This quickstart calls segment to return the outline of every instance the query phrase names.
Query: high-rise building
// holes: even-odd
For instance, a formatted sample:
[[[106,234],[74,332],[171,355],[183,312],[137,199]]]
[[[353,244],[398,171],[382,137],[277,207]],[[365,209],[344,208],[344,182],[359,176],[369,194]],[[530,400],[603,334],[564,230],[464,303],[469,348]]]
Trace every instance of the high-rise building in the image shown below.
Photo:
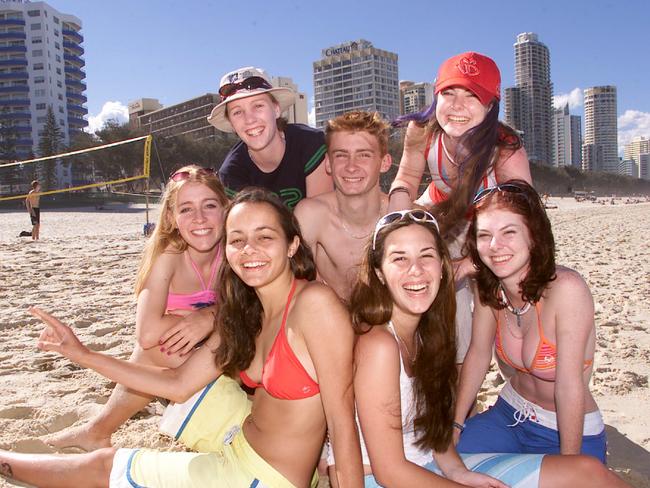
[[[397,54],[376,48],[368,41],[361,39],[322,49],[322,58],[313,63],[316,127],[322,127],[327,120],[351,110],[360,110],[377,111],[384,117],[391,120],[399,115],[398,58]]]
[[[295,123],[308,124],[308,116],[307,99],[305,93],[299,92],[298,87],[290,77],[273,77],[271,82],[274,87],[284,87],[289,88],[295,92],[295,104],[288,108],[283,114],[289,123]]]
[[[552,97],[553,88],[550,77],[550,57],[548,47],[538,40],[537,33],[522,33],[517,36],[514,46],[515,60],[515,91],[511,88],[505,90],[505,119],[507,124],[520,131],[530,161],[542,164],[551,164],[553,160],[553,143],[552,120],[553,116]]]
[[[554,160],[553,162],[554,166],[573,166],[581,168],[581,149],[582,145],[581,128],[581,117],[570,115],[568,103],[563,107],[554,110],[553,121]]]
[[[577,115],[570,115],[571,148],[571,165],[577,168],[582,168],[582,146],[583,142],[582,137],[582,117]]]
[[[27,159],[32,153],[38,153],[38,145],[46,120],[47,108],[51,106],[62,134],[64,143],[68,143],[74,132],[84,129],[89,124],[84,118],[88,112],[84,104],[87,100],[85,78],[81,29],[82,23],[80,19],[72,15],[61,13],[44,2],[33,2],[18,0],[5,0],[0,3],[0,119],[3,130],[0,139],[10,132],[14,134],[16,159]]]
[[[630,159],[624,159],[619,161],[618,174],[622,175],[631,176],[629,177],[639,178],[639,168],[637,164],[634,160]]]
[[[650,139],[642,136],[638,136],[633,138],[631,142],[625,145],[624,150],[624,160],[634,160],[638,167],[640,163],[640,158],[641,154],[646,154],[650,153]]]
[[[220,131],[208,123],[207,119],[213,108],[222,100],[219,94],[208,93],[167,107],[165,107],[139,115],[137,125],[145,131],[163,137],[183,135],[196,140],[215,138]]]
[[[399,85],[400,91],[400,114],[404,115],[419,112],[430,106],[433,102],[433,84],[426,82],[415,83],[411,81],[400,81]]]
[[[600,86],[584,89],[585,129],[583,151],[583,169],[591,171],[602,171],[616,173],[618,169],[617,124],[617,94],[615,86]]]
[[[640,154],[639,161],[639,173],[638,178],[646,180],[650,180],[650,153]]]

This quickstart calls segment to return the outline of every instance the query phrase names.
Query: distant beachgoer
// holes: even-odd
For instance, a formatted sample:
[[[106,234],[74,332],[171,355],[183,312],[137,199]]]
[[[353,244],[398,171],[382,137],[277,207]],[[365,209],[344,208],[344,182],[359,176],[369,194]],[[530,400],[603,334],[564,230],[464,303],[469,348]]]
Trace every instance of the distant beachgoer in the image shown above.
[[[185,362],[198,344],[212,333],[214,318],[217,308],[217,274],[221,261],[220,247],[223,213],[228,201],[217,175],[211,170],[188,164],[172,174],[163,194],[158,222],[149,238],[137,275],[135,291],[137,296],[136,321],[136,343],[130,361],[160,367],[176,367]],[[56,448],[75,446],[89,451],[111,445],[111,436],[126,420],[150,403],[152,396],[117,385],[99,413],[86,424],[49,435],[43,440]]]
[[[40,199],[41,185],[37,180],[31,181],[31,188],[25,202],[27,210],[30,216],[32,227],[31,235],[33,240],[39,240],[40,236]]]
[[[273,87],[266,73],[261,68],[245,67],[228,73],[222,77],[219,90],[222,100],[213,110],[208,119],[209,123],[224,132],[235,132],[241,140],[228,153],[219,171],[219,175],[230,198],[247,186],[263,187],[275,193],[292,209],[304,197],[312,197],[332,190],[332,181],[325,169],[326,150],[322,131],[300,124],[290,124],[280,115],[295,103],[295,92],[288,87]]]
[[[404,115],[398,122],[410,121],[406,133],[400,166],[390,191],[390,211],[411,207],[427,165],[433,181],[416,202],[429,208],[439,219],[442,231],[454,261],[457,301],[458,363],[462,363],[468,347],[471,334],[472,293],[468,276],[474,272],[470,259],[461,257],[467,223],[466,215],[475,194],[482,189],[510,179],[516,178],[531,182],[529,163],[519,135],[513,129],[498,121],[501,78],[498,67],[490,57],[474,52],[467,52],[451,57],[441,64],[435,83],[435,102],[420,114]]]
[[[354,420],[354,398],[352,388],[353,331],[348,312],[332,290],[314,281],[315,270],[309,249],[302,243],[296,219],[282,201],[265,190],[255,189],[241,192],[225,212],[225,258],[221,276],[218,319],[211,337],[182,365],[174,370],[131,363],[86,349],[76,338],[72,330],[42,310],[31,310],[49,325],[38,340],[41,349],[55,351],[128,387],[184,403],[188,410],[177,418],[183,443],[202,452],[158,452],[149,450],[108,448],[85,454],[61,456],[0,452],[0,474],[41,487],[95,486],[176,488],[247,487],[292,488],[318,485],[315,469],[327,429],[338,462],[336,477],[341,488],[363,486],[358,436]],[[237,377],[256,390],[251,401],[232,377]],[[191,394],[207,384],[206,390],[188,401]]]
[[[379,217],[385,213],[388,203],[387,195],[382,192],[379,186],[380,174],[390,169],[391,159],[388,149],[389,126],[377,112],[352,111],[329,120],[326,125],[326,140],[328,151],[327,168],[333,179],[335,191],[302,200],[295,210],[305,241],[311,248],[316,264],[319,279],[328,284],[342,300],[348,301],[363,256],[363,252]]]
[[[576,271],[555,264],[555,248],[551,225],[539,196],[527,182],[514,180],[486,189],[475,197],[473,216],[467,237],[470,256],[477,269],[474,320],[471,343],[462,371],[456,406],[455,421],[458,452],[469,453],[491,451],[525,453],[589,454],[606,463],[606,433],[602,416],[589,389],[596,339],[593,298],[583,278]],[[502,389],[496,402],[489,410],[465,420],[491,363],[493,348],[508,380]]]

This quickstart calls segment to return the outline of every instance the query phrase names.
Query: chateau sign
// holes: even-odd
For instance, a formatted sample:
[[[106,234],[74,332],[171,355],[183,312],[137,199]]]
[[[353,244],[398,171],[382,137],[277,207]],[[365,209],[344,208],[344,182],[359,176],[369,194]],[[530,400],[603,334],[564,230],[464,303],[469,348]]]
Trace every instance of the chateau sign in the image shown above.
[[[372,45],[366,41],[358,42],[354,41],[354,42],[347,43],[337,46],[325,49],[322,51],[324,56],[328,57],[338,55],[351,53],[353,51],[357,51],[363,48],[369,47]]]

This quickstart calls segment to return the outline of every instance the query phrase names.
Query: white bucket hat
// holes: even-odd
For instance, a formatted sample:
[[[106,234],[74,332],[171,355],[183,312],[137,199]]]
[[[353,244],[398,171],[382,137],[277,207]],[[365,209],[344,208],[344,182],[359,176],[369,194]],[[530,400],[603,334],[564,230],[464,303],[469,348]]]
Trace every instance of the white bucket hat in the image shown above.
[[[226,115],[226,103],[239,99],[264,93],[269,93],[279,105],[281,113],[295,103],[295,92],[287,87],[272,87],[268,76],[263,69],[252,67],[244,67],[228,73],[221,78],[219,92],[222,98],[222,102],[215,106],[207,120],[211,125],[224,132],[235,132]]]

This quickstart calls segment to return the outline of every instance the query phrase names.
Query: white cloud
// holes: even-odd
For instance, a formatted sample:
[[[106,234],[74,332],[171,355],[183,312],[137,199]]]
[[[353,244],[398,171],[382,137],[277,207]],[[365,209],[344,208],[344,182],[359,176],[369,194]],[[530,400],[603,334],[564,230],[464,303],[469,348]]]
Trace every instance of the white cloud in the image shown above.
[[[556,109],[564,107],[568,102],[569,106],[569,109],[574,109],[583,106],[583,90],[577,87],[567,94],[558,94],[553,97],[553,104]]]
[[[624,114],[618,117],[618,139],[619,151],[622,154],[623,147],[631,141],[636,136],[650,137],[650,113],[633,110],[626,110]]]
[[[105,123],[110,120],[115,120],[121,123],[124,123],[128,121],[128,107],[120,102],[118,101],[109,101],[104,103],[103,107],[98,115],[89,115],[88,119],[89,125],[87,131],[91,133],[95,133],[98,130],[102,129]]]
[[[314,97],[311,97],[309,101],[309,106],[311,107],[308,113],[308,123],[311,127],[315,127],[316,125],[315,108],[315,102]]]

